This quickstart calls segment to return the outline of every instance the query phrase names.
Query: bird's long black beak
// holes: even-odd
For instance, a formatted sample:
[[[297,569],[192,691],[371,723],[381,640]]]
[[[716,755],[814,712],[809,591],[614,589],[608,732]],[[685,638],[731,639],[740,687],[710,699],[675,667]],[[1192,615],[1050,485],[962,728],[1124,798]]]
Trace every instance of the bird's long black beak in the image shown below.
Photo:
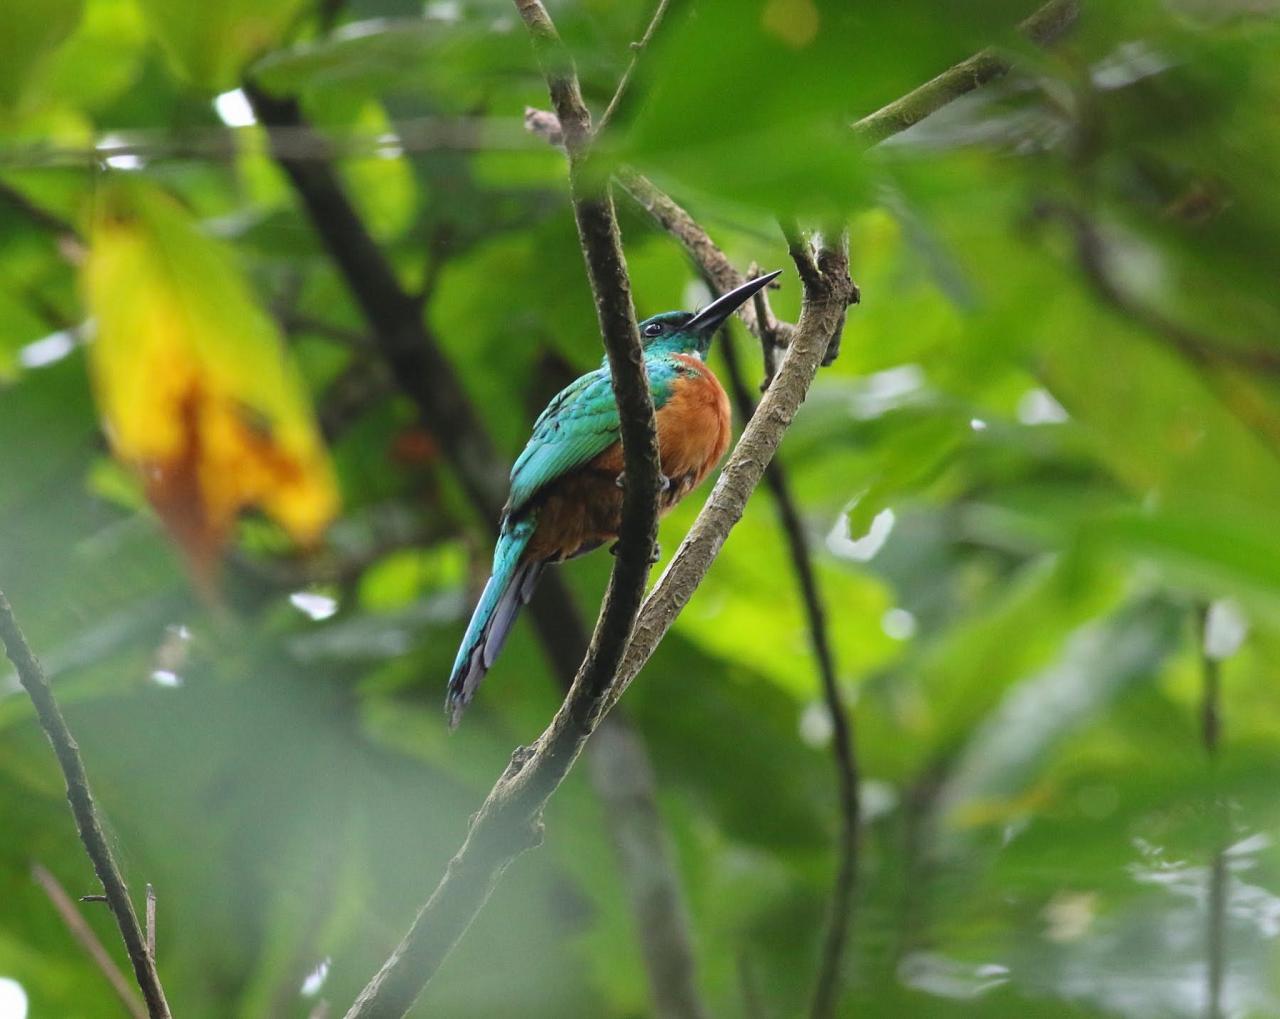
[[[698,312],[693,319],[688,322],[684,329],[698,332],[708,337],[725,322],[734,311],[781,274],[781,269],[755,278],[726,293]]]

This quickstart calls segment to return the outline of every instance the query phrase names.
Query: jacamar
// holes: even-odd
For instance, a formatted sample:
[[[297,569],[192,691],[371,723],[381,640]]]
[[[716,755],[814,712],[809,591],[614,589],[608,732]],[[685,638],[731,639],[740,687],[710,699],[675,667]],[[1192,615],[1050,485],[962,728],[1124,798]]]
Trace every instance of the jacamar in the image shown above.
[[[529,441],[512,468],[510,494],[504,509],[491,573],[459,648],[448,686],[445,709],[454,727],[484,676],[494,662],[521,607],[528,602],[544,567],[588,552],[617,538],[621,522],[623,469],[619,415],[606,359],[598,369],[579,377],[554,397],[536,420]],[[655,407],[660,467],[659,511],[665,513],[702,481],[721,459],[730,441],[731,414],[725,390],[704,362],[715,332],[737,308],[781,273],[777,271],[756,278],[725,294],[697,313],[673,311],[656,315],[638,324],[650,392]]]

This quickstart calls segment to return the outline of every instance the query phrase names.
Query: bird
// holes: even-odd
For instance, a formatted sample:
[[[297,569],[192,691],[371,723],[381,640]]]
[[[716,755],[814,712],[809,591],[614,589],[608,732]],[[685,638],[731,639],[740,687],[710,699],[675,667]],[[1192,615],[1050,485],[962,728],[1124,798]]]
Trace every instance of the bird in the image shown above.
[[[455,728],[480,683],[494,663],[521,608],[528,603],[545,568],[586,553],[618,538],[622,512],[624,467],[620,438],[620,417],[606,357],[600,367],[577,378],[554,397],[534,422],[531,437],[511,469],[509,496],[503,510],[490,574],[461,642],[448,683],[445,710],[451,728]],[[697,313],[670,311],[647,318],[638,325],[650,393],[655,408],[660,465],[659,512],[664,514],[705,479],[724,455],[731,437],[731,415],[727,394],[705,362],[714,334],[735,310],[780,275],[780,270],[756,277],[722,295]]]

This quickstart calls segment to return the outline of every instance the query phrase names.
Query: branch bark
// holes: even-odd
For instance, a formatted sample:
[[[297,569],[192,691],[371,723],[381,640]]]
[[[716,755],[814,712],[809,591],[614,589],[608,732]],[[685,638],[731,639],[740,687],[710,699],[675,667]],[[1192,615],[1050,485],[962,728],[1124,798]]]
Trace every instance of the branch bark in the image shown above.
[[[72,935],[90,957],[105,977],[133,1019],[148,1019],[148,1012],[143,1002],[68,894],[52,873],[38,863],[32,865],[32,877],[45,893]]]
[[[33,702],[39,722],[54,749],[66,783],[68,800],[83,845],[103,886],[107,901],[119,928],[149,1015],[153,1019],[170,1019],[171,1015],[152,959],[150,955],[123,877],[103,831],[78,746],[70,731],[42,667],[34,655],[19,627],[7,598],[0,592],[0,638],[24,688]]]
[[[655,223],[678,241],[706,279],[720,295],[746,282],[745,277],[690,214],[645,176],[626,165],[615,170],[620,185],[633,201],[652,218]],[[750,331],[759,338],[761,334],[761,324],[754,302],[748,302],[737,311]]]
[[[791,345],[787,348],[774,383],[764,395],[754,416],[747,425],[701,513],[643,605],[611,695],[610,704],[616,703],[646,662],[706,574],[733,526],[740,518],[750,493],[754,490],[809,389],[846,308],[856,292],[848,273],[848,255],[838,248],[824,247],[817,255],[820,278],[805,287],[804,304]]]

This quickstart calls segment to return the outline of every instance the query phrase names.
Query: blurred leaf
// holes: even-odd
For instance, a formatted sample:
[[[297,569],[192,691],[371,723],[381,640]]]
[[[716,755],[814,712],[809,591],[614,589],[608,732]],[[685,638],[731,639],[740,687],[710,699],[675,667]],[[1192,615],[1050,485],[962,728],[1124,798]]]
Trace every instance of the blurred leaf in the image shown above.
[[[302,0],[279,0],[266,4],[251,0],[230,0],[214,5],[193,5],[181,0],[137,0],[149,21],[151,29],[177,70],[197,86],[211,92],[224,90],[235,86],[247,62],[278,42],[303,7]]]
[[[456,112],[463,112],[488,88],[517,73],[531,83],[539,80],[528,64],[528,44],[522,27],[514,17],[497,18],[487,24],[472,20],[415,17],[403,19],[380,19],[346,24],[326,38],[267,55],[252,67],[253,76],[264,88],[284,94],[316,90],[339,90],[366,95],[414,86],[427,89]]]
[[[1127,685],[1153,677],[1162,660],[1177,643],[1186,611],[1158,600],[1135,605],[1110,620],[1090,626],[1071,638],[1059,663],[1013,687],[990,718],[979,727],[963,752],[939,798],[943,808],[960,827],[1016,817],[1019,795],[1027,792],[1027,779],[1043,756],[1102,704],[1116,697]]]
[[[86,0],[84,15],[77,29],[59,49],[50,71],[49,91],[63,101],[72,103],[89,110],[98,110],[115,99],[122,90],[127,89],[140,71],[146,37],[146,26],[135,0]]]
[[[314,541],[337,510],[337,496],[330,468],[292,365],[286,360],[272,324],[253,303],[228,252],[196,230],[179,206],[163,194],[121,184],[100,194],[85,273],[86,293],[99,333],[91,351],[96,393],[116,454],[141,474],[150,500],[205,579],[238,511],[259,504],[302,542]]]
[[[4,31],[0,36],[0,114],[17,112],[47,71],[49,62],[55,48],[74,30],[83,10],[84,0],[50,0],[46,3],[23,5],[8,12]]]

